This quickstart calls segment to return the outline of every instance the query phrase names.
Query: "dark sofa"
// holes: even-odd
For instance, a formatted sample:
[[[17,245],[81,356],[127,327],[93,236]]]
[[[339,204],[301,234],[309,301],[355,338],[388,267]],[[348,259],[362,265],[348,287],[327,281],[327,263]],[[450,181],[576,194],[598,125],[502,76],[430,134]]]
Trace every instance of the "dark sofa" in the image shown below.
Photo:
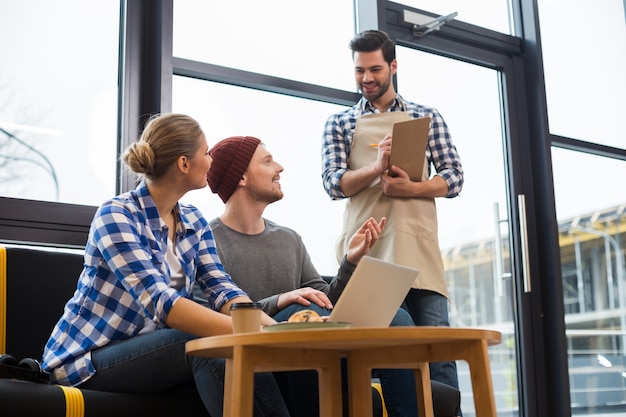
[[[0,353],[9,354],[19,361],[24,358],[41,359],[44,346],[54,325],[62,313],[64,305],[75,290],[78,277],[82,269],[83,258],[80,254],[41,249],[6,247],[0,261],[0,322]],[[56,416],[88,417],[131,416],[135,417],[171,415],[204,416],[208,415],[194,387],[186,387],[158,394],[126,394],[74,389],[70,389],[53,384],[47,384],[4,378],[0,378],[0,415],[13,417]]]

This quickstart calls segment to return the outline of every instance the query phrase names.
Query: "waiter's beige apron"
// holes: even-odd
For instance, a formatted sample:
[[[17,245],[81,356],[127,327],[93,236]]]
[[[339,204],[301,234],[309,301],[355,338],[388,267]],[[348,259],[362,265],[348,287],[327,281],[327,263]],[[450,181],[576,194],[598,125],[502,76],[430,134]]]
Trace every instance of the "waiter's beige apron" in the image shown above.
[[[337,260],[341,259],[347,250],[349,239],[365,220],[371,216],[378,220],[383,216],[387,217],[387,223],[379,240],[368,255],[391,262],[416,268],[420,271],[413,288],[435,291],[447,297],[448,293],[444,273],[443,263],[438,241],[438,229],[435,202],[433,198],[397,198],[384,196],[380,183],[380,179],[376,179],[366,188],[347,200],[344,213],[343,228],[336,246]],[[360,116],[357,121],[353,138],[351,152],[348,162],[349,169],[358,169],[374,161],[377,156],[377,148],[368,146],[372,143],[378,143],[386,134],[391,132],[394,122],[409,120],[409,115],[405,112],[386,112]],[[425,162],[422,180],[428,180],[428,163]]]

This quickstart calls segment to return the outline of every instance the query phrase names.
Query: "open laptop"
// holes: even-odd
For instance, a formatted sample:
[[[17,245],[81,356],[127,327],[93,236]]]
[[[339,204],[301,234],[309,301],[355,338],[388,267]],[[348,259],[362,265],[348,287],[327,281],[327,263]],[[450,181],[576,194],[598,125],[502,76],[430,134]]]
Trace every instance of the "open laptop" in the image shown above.
[[[329,316],[328,321],[352,323],[353,327],[388,327],[418,275],[419,270],[388,262],[365,255],[360,261]]]

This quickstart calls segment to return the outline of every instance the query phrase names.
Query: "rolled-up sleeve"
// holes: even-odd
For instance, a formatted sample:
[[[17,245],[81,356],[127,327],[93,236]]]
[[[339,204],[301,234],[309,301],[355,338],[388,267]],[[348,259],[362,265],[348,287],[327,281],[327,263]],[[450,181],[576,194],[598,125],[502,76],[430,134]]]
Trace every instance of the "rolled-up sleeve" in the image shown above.
[[[346,126],[348,124],[352,125],[356,123],[356,119],[346,118],[346,113],[341,113],[330,116],[326,121],[322,142],[321,158],[322,162],[322,179],[324,188],[328,195],[334,200],[342,199],[347,197],[342,191],[340,185],[341,178],[348,169],[348,160],[352,138],[353,129]]]
[[[442,177],[448,185],[448,192],[446,197],[451,198],[456,196],[461,192],[464,181],[464,176],[460,158],[456,148],[452,141],[451,136],[446,123],[443,118],[437,110],[433,109],[431,113],[431,128],[429,142],[430,159],[436,171],[436,174]]]
[[[220,311],[223,306],[230,301],[235,298],[248,295],[244,291],[239,288],[225,271],[216,249],[215,242],[212,231],[207,224],[204,230],[199,244],[198,257],[198,267],[196,279],[203,291],[209,303],[214,310]]]

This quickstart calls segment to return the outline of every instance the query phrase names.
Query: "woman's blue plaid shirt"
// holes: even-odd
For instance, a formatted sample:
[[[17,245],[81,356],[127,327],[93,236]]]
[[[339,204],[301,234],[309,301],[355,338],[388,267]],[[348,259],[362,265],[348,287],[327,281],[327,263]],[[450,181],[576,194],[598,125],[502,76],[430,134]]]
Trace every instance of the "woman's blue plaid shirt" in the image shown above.
[[[151,321],[162,327],[171,308],[180,297],[190,298],[194,279],[199,283],[214,310],[219,311],[224,304],[234,298],[246,295],[225,272],[218,256],[210,227],[198,209],[192,206],[179,204],[177,210],[176,252],[186,275],[185,287],[178,291],[170,286],[170,274],[165,258],[167,244],[168,228],[161,219],[146,185],[143,181],[135,190],[118,196],[103,204],[98,210],[92,222],[86,247],[84,269],[79,278],[76,292],[66,305],[63,315],[54,328],[45,348],[43,362],[45,370],[51,372],[53,381],[65,385],[76,385],[87,380],[95,371],[90,359],[90,352],[113,341],[133,337]]]

